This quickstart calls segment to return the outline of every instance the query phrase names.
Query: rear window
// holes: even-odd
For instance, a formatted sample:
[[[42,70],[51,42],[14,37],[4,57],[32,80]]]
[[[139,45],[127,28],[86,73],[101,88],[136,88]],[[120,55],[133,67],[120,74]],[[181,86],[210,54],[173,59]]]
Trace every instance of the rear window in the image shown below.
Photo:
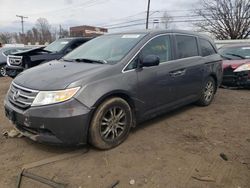
[[[190,57],[197,56],[199,55],[198,50],[197,42],[196,38],[192,36],[180,35],[176,35],[177,50],[178,58],[185,58]]]
[[[208,56],[216,53],[216,52],[211,43],[208,41],[204,39],[200,39],[200,43],[201,51],[203,57],[206,56]]]

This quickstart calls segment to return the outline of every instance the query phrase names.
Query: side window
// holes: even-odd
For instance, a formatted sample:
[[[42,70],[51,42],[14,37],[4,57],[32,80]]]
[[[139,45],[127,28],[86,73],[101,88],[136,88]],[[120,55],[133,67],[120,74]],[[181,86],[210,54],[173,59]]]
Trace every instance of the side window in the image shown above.
[[[72,44],[71,48],[74,49],[83,44],[85,42],[81,41],[79,41],[77,42],[73,44]]]
[[[202,56],[205,57],[203,56],[208,56],[216,53],[216,52],[210,42],[204,39],[200,39],[200,44]]]
[[[82,44],[84,43],[82,41],[78,41],[76,42],[75,42],[67,47],[66,52],[66,53],[70,52]]]
[[[192,36],[180,35],[176,35],[177,52],[179,60],[181,58],[185,58],[190,57],[197,56],[199,55],[198,50],[197,42],[196,38]]]
[[[171,52],[170,37],[168,36],[160,36],[153,39],[141,50],[140,55],[142,57],[144,57],[148,55],[155,55],[159,57],[160,59],[160,63],[168,61],[171,59]]]
[[[167,36],[160,36],[153,39],[143,47],[144,48],[140,51],[139,55],[136,56],[126,68],[125,71],[135,69],[137,66],[139,61],[139,57],[141,58],[146,56],[149,55],[155,55],[159,57],[160,59],[160,63],[162,63],[171,60],[171,47],[170,36],[166,35]]]
[[[139,56],[137,55],[130,63],[126,68],[125,71],[130,70],[136,69],[138,64]]]

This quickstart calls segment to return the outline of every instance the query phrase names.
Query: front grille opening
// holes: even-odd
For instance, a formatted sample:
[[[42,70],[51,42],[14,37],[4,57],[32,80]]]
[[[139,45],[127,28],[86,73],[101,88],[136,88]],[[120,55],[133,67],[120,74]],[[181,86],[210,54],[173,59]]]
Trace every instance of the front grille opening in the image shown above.
[[[36,135],[41,134],[46,135],[55,136],[50,130],[41,128],[35,128],[27,127],[19,124],[18,123],[17,128],[23,131],[26,131],[31,134]]]

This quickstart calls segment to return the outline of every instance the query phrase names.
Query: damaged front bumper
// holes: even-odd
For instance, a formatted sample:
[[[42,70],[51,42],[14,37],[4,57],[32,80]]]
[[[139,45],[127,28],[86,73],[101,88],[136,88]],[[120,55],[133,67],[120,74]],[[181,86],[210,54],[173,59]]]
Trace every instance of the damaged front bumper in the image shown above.
[[[19,66],[11,66],[7,65],[5,66],[6,72],[6,74],[10,77],[14,78],[15,77],[20,73],[24,71],[24,68]]]
[[[74,99],[61,103],[50,105],[38,107],[31,107],[25,110],[20,109],[12,104],[6,97],[4,107],[5,105],[5,112],[6,116],[24,136],[25,136],[36,142],[54,144],[73,145],[77,145],[86,144],[87,140],[89,120],[90,114],[90,110],[78,101]]]
[[[248,71],[234,72],[234,69],[230,68],[232,67],[227,67],[229,68],[224,69],[223,74],[223,78],[222,85],[232,87],[250,87],[250,71]]]

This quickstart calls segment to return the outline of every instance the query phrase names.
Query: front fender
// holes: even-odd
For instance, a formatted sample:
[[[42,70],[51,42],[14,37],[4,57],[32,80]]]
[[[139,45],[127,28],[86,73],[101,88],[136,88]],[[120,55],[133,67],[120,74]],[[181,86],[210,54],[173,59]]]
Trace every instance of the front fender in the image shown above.
[[[130,71],[132,72],[124,73],[119,73],[115,75],[86,84],[79,93],[74,97],[88,107],[91,108],[95,108],[98,103],[108,96],[119,93],[121,94],[125,94],[131,98],[135,98],[138,89],[137,85],[138,83],[137,79],[137,75],[135,71]]]

